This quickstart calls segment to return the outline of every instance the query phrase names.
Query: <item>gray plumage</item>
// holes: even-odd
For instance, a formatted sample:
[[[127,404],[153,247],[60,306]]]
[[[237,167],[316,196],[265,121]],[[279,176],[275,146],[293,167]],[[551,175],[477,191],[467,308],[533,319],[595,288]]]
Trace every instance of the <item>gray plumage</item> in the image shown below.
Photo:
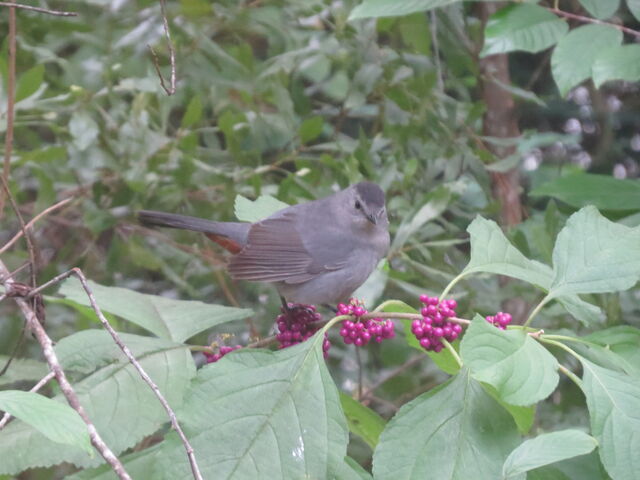
[[[378,185],[368,182],[361,182],[337,193],[321,199],[288,207],[257,223],[217,222],[197,218],[158,212],[144,211],[138,212],[141,223],[199,231],[223,237],[237,243],[240,251],[231,258],[228,269],[233,278],[254,281],[272,282],[288,301],[307,304],[335,303],[346,300],[368,277],[389,248],[389,236],[384,194]]]

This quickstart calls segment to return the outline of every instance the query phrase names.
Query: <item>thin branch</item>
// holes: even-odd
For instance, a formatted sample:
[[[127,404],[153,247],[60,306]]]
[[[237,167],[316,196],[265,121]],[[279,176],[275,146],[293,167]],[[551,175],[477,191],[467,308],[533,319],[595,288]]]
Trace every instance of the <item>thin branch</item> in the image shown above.
[[[20,308],[29,328],[39,342],[44,356],[50,369],[54,374],[62,392],[70,406],[77,411],[87,427],[91,443],[111,467],[121,480],[132,480],[120,461],[105,443],[81,404],[77,395],[67,378],[55,352],[52,341],[40,323],[33,309],[27,300],[21,297],[15,297],[14,299]],[[0,259],[0,276],[3,280],[5,288],[9,292],[14,281],[9,277],[10,273],[5,264]]]
[[[176,77],[175,54],[169,29],[165,5],[165,0],[160,0],[162,19],[163,17],[163,23],[165,34],[167,40],[170,59],[171,72],[170,81],[170,87],[168,88],[165,83],[164,78],[160,70],[158,56],[152,47],[148,45],[149,50],[152,55],[155,69],[159,77],[160,81],[162,87],[169,96],[175,94],[176,90]]]
[[[12,245],[24,235],[25,231],[31,227],[39,220],[51,212],[65,205],[70,202],[73,198],[70,197],[59,202],[49,207],[37,215],[26,224],[19,232],[0,249],[0,255],[7,251]]]
[[[10,166],[13,143],[14,121],[15,88],[16,38],[16,15],[15,8],[9,8],[9,15],[8,49],[7,80],[7,125],[5,137],[5,144],[4,161],[2,171],[2,180],[7,192],[0,190],[0,220],[3,216],[5,201],[5,194],[9,195],[8,189],[7,185],[10,171]]]
[[[49,15],[58,16],[70,17],[79,15],[75,12],[59,11],[27,5],[17,4],[10,2],[0,2],[0,6],[8,7],[12,7],[35,12],[49,14]]]
[[[425,356],[420,354],[414,356],[407,361],[403,364],[393,370],[380,378],[363,393],[361,400],[368,397],[376,390],[385,383],[391,379],[399,375],[419,362],[424,360]]]
[[[150,387],[169,416],[172,427],[179,435],[185,448],[191,467],[193,477],[198,480],[203,480],[196,461],[193,449],[180,426],[174,412],[164,397],[155,383],[149,376],[140,364],[127,346],[120,338],[101,311],[89,286],[87,280],[82,271],[78,267],[70,270],[80,281],[89,299],[92,308],[98,317],[103,326],[109,333],[112,337],[114,341],[132,364],[142,378]]]
[[[593,18],[571,13],[552,7],[542,7],[549,11],[563,17],[579,21],[583,23],[590,23],[608,26],[615,28],[621,31],[637,38],[640,38],[640,31],[634,30],[625,26],[603,21]]]
[[[37,384],[28,391],[32,392],[36,392],[56,376],[53,371],[50,371],[47,375],[40,380]],[[6,412],[0,421],[0,430],[2,430],[6,425],[12,417],[10,413]]]
[[[419,320],[424,317],[420,314],[407,313],[395,312],[388,312],[372,311],[361,316],[360,318],[364,320],[369,319],[379,318],[386,319],[402,319]],[[450,317],[446,320],[451,322],[466,326],[470,324],[471,322],[465,319],[454,317]]]
[[[435,65],[437,74],[438,86],[440,92],[444,92],[444,84],[443,75],[440,57],[438,38],[437,27],[437,21],[438,21],[435,8],[430,11],[431,35],[432,37],[433,53],[435,60]]]

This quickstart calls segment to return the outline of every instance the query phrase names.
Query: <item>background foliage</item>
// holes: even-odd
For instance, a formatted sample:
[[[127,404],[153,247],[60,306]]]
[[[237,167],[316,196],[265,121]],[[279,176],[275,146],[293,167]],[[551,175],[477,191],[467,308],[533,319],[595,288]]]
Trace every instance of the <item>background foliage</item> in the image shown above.
[[[637,287],[637,234],[640,217],[639,35],[557,14],[554,9],[640,31],[638,1],[574,1],[495,4],[446,0],[261,2],[179,0],[166,5],[177,56],[178,90],[171,98],[162,91],[146,45],[167,52],[158,2],[55,2],[80,13],[77,18],[58,18],[18,11],[18,75],[14,150],[8,182],[24,214],[31,217],[63,197],[74,196],[71,204],[46,218],[35,231],[40,282],[78,265],[91,279],[100,304],[176,409],[196,449],[219,443],[226,430],[242,432],[247,445],[228,445],[235,451],[245,447],[257,460],[216,471],[246,478],[254,468],[265,476],[299,478],[300,465],[253,441],[268,433],[247,420],[271,412],[277,426],[296,418],[303,443],[317,454],[305,468],[317,476],[354,477],[372,469],[376,477],[411,478],[414,473],[469,479],[447,465],[420,465],[405,475],[415,435],[434,429],[440,417],[452,414],[446,430],[467,432],[468,443],[492,445],[478,469],[491,479],[496,468],[506,478],[637,479],[640,465],[613,464],[613,450],[593,447],[608,434],[605,419],[590,422],[589,410],[597,409],[573,382],[556,374],[557,362],[580,374],[591,399],[607,403],[602,384],[621,389],[635,402],[638,371],[640,292]],[[519,331],[500,332],[478,320],[458,347],[466,367],[456,376],[457,366],[445,353],[427,357],[400,338],[356,351],[338,341],[337,328],[328,330],[334,345],[326,365],[319,351],[322,335],[283,352],[245,351],[198,372],[185,344],[245,343],[271,334],[280,303],[271,286],[232,282],[224,272],[224,255],[204,238],[190,233],[147,230],[135,223],[134,212],[142,207],[222,220],[249,219],[260,210],[245,200],[268,194],[288,204],[316,198],[365,178],[378,182],[387,193],[393,243],[386,262],[358,292],[370,308],[391,297],[415,307],[419,293],[438,295],[461,271],[465,278],[452,290],[461,318],[509,310],[520,324],[548,292],[534,325],[557,334],[579,335],[609,349],[570,345],[585,359],[580,362],[556,345],[549,352]],[[127,467],[135,478],[145,478],[149,459],[177,479],[187,460],[160,407],[99,329],[76,282],[68,282],[47,298],[47,328],[88,409],[116,451],[127,451]],[[0,433],[0,450],[21,446],[33,456],[0,455],[0,473],[19,473],[23,479],[58,478],[101,462],[79,448],[54,442],[17,420]],[[36,343],[26,338],[10,371],[0,379],[2,389],[27,389],[45,374]],[[483,344],[509,344],[524,379],[541,374],[539,385],[508,395],[493,364],[506,360],[482,354]],[[10,301],[0,302],[0,360],[11,354],[21,335],[22,320]],[[613,264],[597,247],[609,241],[629,271],[595,269],[591,285],[577,287],[589,268]],[[0,56],[0,130],[6,130],[7,39]],[[638,438],[638,414],[624,409],[612,420],[630,428],[622,438]],[[0,236],[3,245],[20,227],[5,207]],[[16,269],[29,258],[22,246],[3,254],[3,262]],[[235,394],[287,401],[239,406]],[[507,81],[486,61],[507,54]],[[437,438],[425,448],[429,455],[445,455],[447,439]],[[473,406],[472,416],[444,411],[457,400]],[[302,434],[318,424],[310,415],[323,415],[322,439]],[[513,104],[506,120],[495,113],[495,98]],[[498,186],[507,185],[523,205],[505,203]],[[505,235],[490,221],[475,218],[478,214],[510,224]],[[504,222],[509,207],[523,213],[520,223]],[[611,369],[610,350],[628,364]],[[256,389],[255,378],[268,380],[275,390]],[[572,445],[564,455],[540,445]],[[100,478],[101,471],[88,470],[75,478]],[[613,225],[588,208],[568,217],[585,205],[594,205]],[[338,453],[349,434],[348,460]],[[7,32],[7,15],[1,10],[0,31]],[[483,416],[492,420],[484,429],[473,423]],[[0,396],[0,409],[6,408],[12,398]],[[498,237],[502,251],[486,247]],[[160,55],[164,73],[169,58]],[[498,87],[492,98],[487,83]],[[43,392],[56,397],[56,386]],[[553,461],[531,461],[538,455]]]

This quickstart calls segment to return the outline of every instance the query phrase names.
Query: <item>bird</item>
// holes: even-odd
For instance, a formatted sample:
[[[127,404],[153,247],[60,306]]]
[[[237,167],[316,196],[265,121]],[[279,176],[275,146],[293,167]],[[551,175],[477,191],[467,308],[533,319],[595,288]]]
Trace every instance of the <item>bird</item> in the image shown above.
[[[255,223],[241,222],[221,222],[171,213],[145,210],[138,211],[138,219],[143,225],[175,228],[201,232],[233,254],[226,267],[233,279],[273,283],[285,302],[308,305],[331,304],[346,301],[357,288],[364,283],[382,258],[386,256],[390,244],[389,225],[385,203],[385,194],[379,185],[364,180],[323,198],[287,207]]]

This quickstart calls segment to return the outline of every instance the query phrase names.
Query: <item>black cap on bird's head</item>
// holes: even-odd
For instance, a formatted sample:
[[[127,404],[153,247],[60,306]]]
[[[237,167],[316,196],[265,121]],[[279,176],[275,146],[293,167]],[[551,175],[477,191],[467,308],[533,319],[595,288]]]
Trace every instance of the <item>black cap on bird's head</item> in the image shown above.
[[[370,182],[361,182],[354,185],[353,188],[356,194],[355,208],[361,211],[369,221],[374,224],[377,224],[382,215],[385,211],[385,195],[382,189],[377,184]]]

